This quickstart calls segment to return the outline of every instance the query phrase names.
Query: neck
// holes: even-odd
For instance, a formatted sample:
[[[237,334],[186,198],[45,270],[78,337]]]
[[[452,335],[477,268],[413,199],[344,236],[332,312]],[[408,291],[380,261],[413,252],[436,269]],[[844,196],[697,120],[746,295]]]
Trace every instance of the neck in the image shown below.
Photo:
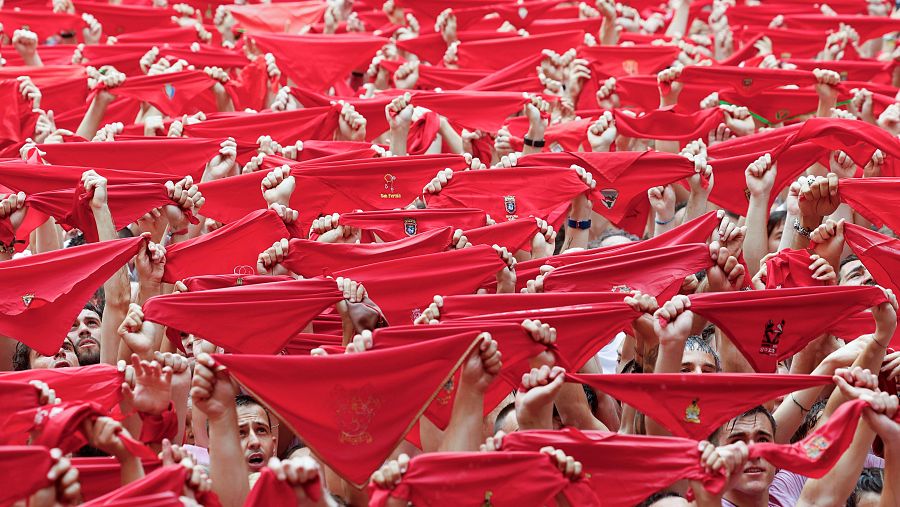
[[[749,494],[735,490],[730,490],[722,497],[738,507],[769,507],[769,494],[767,489],[760,494]]]

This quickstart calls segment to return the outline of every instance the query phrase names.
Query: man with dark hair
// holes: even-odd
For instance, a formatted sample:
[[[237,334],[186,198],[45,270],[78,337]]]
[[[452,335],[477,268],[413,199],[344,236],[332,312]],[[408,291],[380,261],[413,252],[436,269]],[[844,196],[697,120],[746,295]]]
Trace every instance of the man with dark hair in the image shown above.
[[[873,278],[867,269],[855,254],[851,254],[844,258],[840,263],[838,274],[838,284],[848,286],[872,285],[876,284]]]
[[[242,450],[250,472],[258,472],[268,463],[269,459],[276,455],[277,447],[277,425],[273,425],[268,411],[253,397],[244,394],[240,394],[235,397],[235,403],[237,411],[237,422]]]
[[[92,302],[88,302],[77,316],[67,337],[75,346],[75,350],[78,356],[79,364],[86,365],[98,364],[100,361],[100,347],[101,327],[103,310],[97,305]]]
[[[699,335],[690,335],[686,341],[682,358],[681,373],[716,373],[721,371],[720,359],[716,351]]]
[[[878,507],[880,503],[882,491],[884,487],[883,468],[867,467],[862,470],[853,494],[847,501],[847,507]]]
[[[58,352],[53,356],[48,356],[42,355],[25,344],[21,342],[16,343],[16,347],[13,356],[13,366],[15,371],[21,371],[33,369],[50,368],[76,367],[81,366],[76,350],[76,347],[68,336],[62,343]]]
[[[729,507],[767,505],[772,505],[769,496],[769,488],[775,476],[776,468],[761,458],[747,460],[744,464],[739,478],[735,480],[733,488],[726,492],[721,505]],[[749,445],[774,441],[776,426],[775,419],[764,406],[757,406],[736,417],[726,424],[721,432],[719,445],[728,445],[738,443]]]

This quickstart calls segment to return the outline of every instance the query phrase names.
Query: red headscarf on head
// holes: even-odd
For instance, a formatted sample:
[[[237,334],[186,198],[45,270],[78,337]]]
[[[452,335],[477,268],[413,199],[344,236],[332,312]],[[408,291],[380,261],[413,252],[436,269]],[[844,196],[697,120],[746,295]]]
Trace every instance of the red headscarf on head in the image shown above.
[[[0,263],[0,277],[4,282],[3,298],[0,302],[0,333],[23,342],[43,355],[55,355],[72,322],[84,304],[97,289],[132,257],[136,254],[145,240],[141,237],[137,237],[80,246],[14,259]]]
[[[802,287],[771,290],[708,293],[690,295],[691,303],[690,310],[708,319],[723,331],[755,370],[759,372],[774,372],[778,361],[793,355],[822,333],[826,331],[843,318],[886,301],[884,293],[879,287],[867,286],[835,286],[831,287]]]
[[[246,353],[273,354],[279,352],[290,338],[303,330],[310,321],[323,310],[341,300],[343,296],[337,289],[334,280],[319,279],[283,281],[194,292],[176,293],[152,297],[145,302],[143,307],[145,319],[200,336],[230,351]]]
[[[566,374],[567,380],[582,383],[611,395],[649,416],[677,436],[702,440],[706,439],[723,424],[735,416],[764,402],[794,391],[828,384],[832,381],[830,376],[759,374],[666,374],[614,374],[600,375]]]
[[[458,453],[430,453],[419,455],[410,461],[408,470],[394,489],[386,490],[374,485],[370,488],[372,506],[381,507],[387,505],[390,497],[402,499],[417,505],[490,505],[498,507],[517,507],[523,505],[546,505],[555,504],[553,498],[559,494],[564,495],[570,504],[588,507],[602,505],[583,478],[573,481],[563,476],[548,454],[536,452],[462,452]]]
[[[575,428],[570,427],[557,431],[542,430],[514,432],[502,438],[503,451],[537,451],[546,446],[552,446],[581,462],[593,490],[603,501],[603,506],[620,507],[630,507],[681,479],[702,481],[708,492],[715,493],[720,492],[724,486],[724,477],[720,474],[708,475],[700,464],[700,455],[696,441],[685,438],[619,434],[599,431],[580,431]],[[617,481],[610,481],[609,477],[617,477]]]
[[[446,338],[379,351],[319,357],[305,356],[213,355],[243,386],[277,415],[337,474],[356,485],[364,484],[406,434],[442,387],[477,344],[476,333],[468,332]],[[303,389],[303,397],[292,396],[299,389]]]

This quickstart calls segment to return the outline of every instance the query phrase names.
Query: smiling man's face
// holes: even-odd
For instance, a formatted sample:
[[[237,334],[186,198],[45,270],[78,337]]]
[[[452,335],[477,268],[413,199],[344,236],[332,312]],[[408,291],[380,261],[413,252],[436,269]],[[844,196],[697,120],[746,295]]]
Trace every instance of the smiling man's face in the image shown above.
[[[276,437],[273,432],[268,415],[263,407],[254,403],[237,406],[238,423],[242,449],[249,468],[250,472],[259,472],[275,454],[276,446]]]

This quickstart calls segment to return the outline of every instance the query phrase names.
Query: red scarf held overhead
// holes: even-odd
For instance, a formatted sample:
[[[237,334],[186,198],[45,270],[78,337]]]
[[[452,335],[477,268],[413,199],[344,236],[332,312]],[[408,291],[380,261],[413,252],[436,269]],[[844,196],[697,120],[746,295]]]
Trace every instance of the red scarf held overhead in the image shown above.
[[[42,9],[17,9],[11,7],[0,11],[0,22],[4,27],[7,37],[18,29],[25,28],[37,34],[39,40],[45,40],[52,36],[57,36],[62,32],[73,32],[79,40],[82,40],[81,31],[86,25],[79,15],[73,14],[52,12],[46,8]]]
[[[604,216],[618,226],[636,234],[643,234],[650,209],[645,192],[652,187],[669,184],[695,174],[693,163],[678,155],[665,153],[647,152],[579,152],[577,153],[545,153],[527,156],[518,161],[522,165],[567,167],[573,164],[578,165],[590,171],[598,184],[591,194],[594,211]]]
[[[546,308],[479,315],[447,323],[451,325],[458,322],[507,323],[521,324],[524,319],[536,319],[557,329],[558,340],[555,345],[559,352],[557,363],[571,371],[577,371],[593,356],[613,339],[615,335],[625,329],[630,329],[630,323],[641,315],[623,302],[611,302],[555,308]]]
[[[151,104],[167,116],[177,116],[193,113],[197,111],[195,99],[215,85],[216,81],[204,72],[186,70],[181,72],[129,77],[112,91],[117,97],[124,97]]]
[[[628,137],[678,141],[683,144],[696,139],[703,139],[723,121],[724,117],[721,109],[717,108],[706,109],[687,114],[676,112],[673,108],[652,110],[636,117],[624,114],[617,110],[613,112],[619,134]]]
[[[183,134],[188,137],[199,137],[210,138],[233,137],[238,143],[255,144],[260,136],[267,135],[284,146],[291,145],[298,140],[332,140],[334,129],[338,126],[339,106],[326,106],[314,108],[306,108],[289,111],[266,111],[255,113],[241,112],[221,113],[208,115],[208,120],[184,126]]]
[[[58,398],[67,402],[79,402],[90,401],[100,407],[100,412],[108,413],[121,400],[121,386],[124,380],[124,373],[117,370],[115,366],[100,364],[80,367],[49,369],[39,369],[0,373],[0,380],[26,383],[33,380],[37,380],[45,383],[56,392]],[[28,428],[34,421],[33,417],[29,417],[24,422]],[[3,429],[7,432],[13,432],[8,425]]]
[[[100,406],[92,402],[64,402],[60,404],[42,407],[34,418],[35,435],[31,443],[49,448],[59,448],[65,455],[76,451],[87,443],[87,438],[81,431],[84,422],[104,415]],[[156,459],[157,455],[148,447],[131,437],[121,433],[118,436],[127,450],[139,459]]]
[[[552,458],[546,454],[538,452],[462,452],[458,453],[430,453],[419,455],[410,461],[408,470],[394,489],[386,490],[374,485],[370,487],[371,501],[370,505],[380,507],[387,505],[391,496],[417,505],[490,505],[498,507],[516,507],[524,505],[555,505],[554,497],[561,493],[570,504],[588,507],[602,505],[584,478],[572,481],[562,475]]]
[[[301,239],[292,239],[282,265],[291,271],[306,277],[312,277],[324,275],[331,275],[335,272],[376,263],[441,252],[448,248],[454,231],[448,226],[406,238],[382,243],[326,243]],[[342,215],[342,220],[348,215]]]
[[[366,483],[371,475],[384,461],[413,425],[419,416],[477,344],[476,334],[471,332],[418,344],[359,354],[330,355],[326,357],[229,355],[213,355],[243,386],[277,415],[330,467],[340,476],[358,486]],[[299,389],[305,394],[301,397],[291,396]]]
[[[528,98],[521,93],[511,92],[467,91],[454,91],[450,90],[440,92],[420,91],[414,92],[411,99],[413,105],[423,107],[435,112],[447,118],[450,122],[470,130],[481,130],[487,132],[495,132],[499,130],[506,118],[520,111]]]
[[[504,436],[502,442],[503,451],[537,451],[550,445],[581,462],[592,488],[599,498],[603,498],[603,505],[611,507],[632,507],[654,493],[667,488],[679,480],[685,479],[702,482],[706,490],[714,494],[720,493],[725,484],[724,477],[720,474],[708,475],[700,464],[700,454],[695,440],[685,438],[619,434],[599,431],[582,431],[571,427],[555,431],[546,430],[520,431]],[[608,477],[617,477],[617,481],[610,481]]]
[[[844,227],[844,236],[847,243],[879,285],[892,289],[896,295],[900,290],[900,241],[856,225],[847,223]],[[891,347],[900,348],[900,336],[896,335],[891,342]],[[871,317],[869,325],[866,329],[871,329]],[[862,334],[872,331],[866,331]]]
[[[374,349],[378,350],[439,339],[465,332],[488,333],[498,342],[498,347],[503,357],[503,363],[496,382],[492,383],[484,395],[482,415],[486,416],[500,404],[520,383],[523,375],[531,370],[530,361],[536,356],[546,351],[556,351],[555,347],[546,347],[530,338],[519,323],[496,323],[455,321],[431,326],[394,326],[377,329],[373,336]],[[456,372],[453,378],[446,383],[424,414],[429,420],[441,429],[445,429],[449,424],[460,380],[460,372]]]
[[[38,392],[36,387],[26,382],[8,380],[0,375],[0,397],[3,401],[3,413],[0,418],[0,443],[16,443],[21,435],[21,431],[26,429],[29,420],[32,422],[39,405]],[[16,427],[17,422],[25,423],[20,427]]]
[[[386,242],[392,242],[414,236],[421,232],[428,232],[447,228],[458,229],[468,229],[486,226],[486,216],[483,210],[471,208],[452,208],[450,209],[422,209],[390,210],[344,213],[340,218],[340,224],[360,229],[364,231],[376,234],[380,239]]]
[[[520,167],[487,171],[470,171],[456,172],[448,183],[437,195],[425,195],[429,208],[475,208],[482,209],[496,221],[509,221],[526,216],[548,217],[548,221],[555,221],[556,217],[549,216],[550,211],[556,211],[557,215],[561,206],[581,194],[591,192],[579,177],[574,170],[557,166],[558,167]]]
[[[133,505],[143,505],[137,502],[153,500],[149,497],[164,493],[170,493],[180,497],[183,492],[191,470],[179,464],[175,464],[157,469],[141,478],[82,505],[89,507],[105,507]],[[212,492],[198,493],[197,502],[208,507],[220,507],[218,497]],[[155,497],[156,502],[163,502],[162,498]],[[149,505],[156,507],[161,503],[149,503]],[[161,505],[169,506],[169,503],[162,503]]]
[[[787,393],[831,383],[831,376],[758,374],[658,374],[624,374],[600,375],[566,374],[567,380],[588,385],[614,397],[652,418],[676,436],[701,440],[705,440],[723,424],[748,409]]]
[[[229,275],[203,275],[186,278],[183,281],[190,292],[210,290],[249,285],[288,281],[294,280],[294,278],[284,275],[248,275],[233,274]]]
[[[288,78],[309,88],[323,92],[339,80],[344,80],[350,72],[367,64],[375,54],[385,43],[386,39],[365,34],[342,34],[338,35],[308,34],[304,35],[266,34],[253,34],[253,39],[261,49],[274,55],[279,66]]]
[[[544,290],[548,292],[568,292],[598,290],[605,290],[630,293],[635,290],[650,294],[662,301],[666,301],[677,294],[685,278],[710,266],[712,262],[709,255],[709,248],[703,244],[689,244],[621,254],[615,251],[601,257],[557,268],[544,277]]]
[[[572,48],[579,48],[583,43],[584,33],[579,31],[564,31],[526,37],[510,37],[491,40],[471,41],[464,40],[457,46],[457,64],[460,68],[479,69],[501,69],[507,66],[510,61],[518,61],[540,53],[545,49],[549,49],[561,54]]]
[[[522,293],[500,294],[460,295],[442,297],[443,303],[440,309],[440,320],[444,322],[469,317],[476,317],[486,313],[490,314],[580,305],[588,305],[598,303],[621,303],[626,295],[618,292],[571,292],[569,293]]]
[[[419,65],[419,78],[416,84],[416,89],[432,90],[436,88],[451,90],[461,89],[468,85],[486,77],[490,73],[483,70],[457,69],[451,69],[430,65],[425,65],[424,63]],[[386,70],[393,76],[399,68],[405,61],[382,60],[379,65]]]
[[[519,250],[530,252],[532,248],[532,241],[538,232],[536,221],[533,217],[524,217],[515,220],[464,230],[463,234],[472,245],[496,245],[507,248],[507,250],[513,253]],[[561,213],[551,212],[550,216],[557,214],[562,218]],[[555,229],[559,225],[552,225]],[[567,203],[562,205],[568,207]]]
[[[708,319],[723,331],[756,371],[767,373],[774,372],[778,361],[791,356],[803,349],[808,343],[833,326],[842,319],[885,301],[884,293],[880,288],[872,286],[830,286],[826,287],[803,287],[769,290],[690,294],[692,311]]]
[[[762,458],[778,468],[811,478],[821,478],[833,468],[852,442],[863,410],[868,407],[868,403],[858,399],[843,403],[834,413],[828,421],[802,440],[792,444],[761,443],[750,446],[749,459]],[[900,422],[900,416],[895,416],[894,421]]]
[[[840,197],[842,201],[848,204],[868,220],[878,227],[885,225],[895,231],[900,230],[900,178],[852,178],[841,180],[839,187]]]
[[[299,333],[290,339],[283,349],[282,354],[287,355],[295,355],[306,356],[310,355],[311,351],[316,348],[335,347],[343,347],[343,343],[342,336],[336,335],[313,333]]]
[[[177,244],[167,249],[165,270],[163,281],[170,283],[192,276],[214,274],[233,274],[244,276],[256,274],[256,264],[259,254],[279,240],[290,236],[283,222],[273,210],[258,210],[237,221],[222,227],[210,233]]]
[[[766,262],[767,275],[765,281],[767,289],[774,289],[800,287],[825,286],[826,282],[814,279],[809,267],[813,263],[807,250],[797,250],[787,249],[781,251],[776,255],[769,258]]]
[[[268,468],[264,468],[258,478],[244,504],[245,507],[295,507],[297,503],[296,494],[293,487],[285,481],[279,480],[274,472]],[[323,495],[319,476],[313,481],[303,484],[302,488],[312,502],[319,502]]]
[[[84,501],[89,501],[107,494],[121,487],[121,465],[114,457],[75,457],[71,459],[72,466],[78,470],[80,483],[82,488],[82,497]],[[142,466],[147,474],[161,467],[161,462],[156,458],[155,460],[142,460]]]
[[[104,34],[111,35],[117,35],[128,32],[137,32],[150,29],[174,26],[171,18],[178,15],[172,8],[159,8],[147,6],[125,5],[117,5],[79,0],[74,3],[77,11],[91,13],[104,26]]]
[[[816,14],[791,14],[784,17],[785,27],[815,31],[834,32],[840,29],[841,25],[847,24],[859,33],[859,42],[862,43],[900,29],[900,20],[891,17],[862,15],[842,15],[838,17],[815,13]]]
[[[22,446],[0,446],[0,472],[5,477],[9,478],[0,492],[0,505],[11,505],[21,500],[25,500],[38,490],[49,485],[50,481],[46,477],[53,463],[48,448],[32,445]]]
[[[84,304],[96,290],[100,286],[138,252],[145,239],[139,237],[78,246],[6,261],[0,264],[0,279],[4,280],[4,295],[0,303],[0,333],[20,341],[44,355],[52,355],[57,352],[66,332]]]
[[[144,305],[145,319],[200,336],[229,351],[241,353],[273,354],[279,352],[291,337],[303,330],[310,321],[324,309],[341,300],[343,296],[337,289],[334,281],[327,279],[313,279],[266,283],[197,292],[174,293],[150,298]],[[197,318],[198,314],[206,317]]]
[[[538,52],[526,58],[515,60],[510,64],[492,72],[485,69],[479,71],[484,72],[490,72],[486,76],[463,87],[464,90],[499,91],[514,92],[525,92],[538,93],[542,92],[543,88],[533,69],[544,59],[544,55]],[[408,41],[399,41],[399,46]],[[440,54],[438,61],[444,56]]]
[[[413,322],[433,299],[436,291],[449,295],[474,293],[485,281],[494,277],[498,271],[506,266],[493,248],[481,245],[468,248],[393,260],[337,271],[335,275],[363,283],[371,299],[379,306],[388,322],[397,325]]]
[[[228,10],[234,17],[238,26],[250,34],[283,33],[296,33],[305,26],[322,20],[328,6],[317,1],[300,1],[298,2],[283,2],[267,4],[239,5],[228,5]]]
[[[739,94],[743,96],[752,96],[769,89],[792,85],[803,87],[815,85],[816,79],[811,71],[799,70],[770,69],[755,67],[711,66],[691,66],[684,69],[678,79],[679,82],[693,84],[721,86],[729,86]]]

